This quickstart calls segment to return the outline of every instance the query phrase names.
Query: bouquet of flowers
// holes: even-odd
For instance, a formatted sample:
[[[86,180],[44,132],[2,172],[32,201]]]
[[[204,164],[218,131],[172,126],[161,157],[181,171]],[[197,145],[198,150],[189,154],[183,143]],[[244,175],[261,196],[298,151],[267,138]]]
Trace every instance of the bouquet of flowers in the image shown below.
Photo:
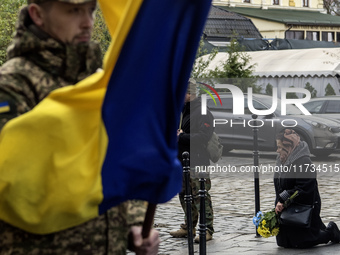
[[[267,238],[271,236],[275,236],[278,235],[279,231],[279,214],[275,214],[275,208],[267,212],[263,213],[261,211],[257,212],[256,216],[253,217],[253,222],[255,226],[256,224],[257,230],[257,232],[263,237]],[[295,191],[293,195],[287,200],[285,202],[283,206],[286,208],[298,194],[298,191]]]
[[[271,236],[276,236],[279,232],[279,220],[278,222],[279,217],[280,216],[275,213],[275,209],[271,209],[273,210],[263,213],[260,210],[254,218],[253,216],[253,222],[257,227],[257,232],[263,237],[267,238]]]

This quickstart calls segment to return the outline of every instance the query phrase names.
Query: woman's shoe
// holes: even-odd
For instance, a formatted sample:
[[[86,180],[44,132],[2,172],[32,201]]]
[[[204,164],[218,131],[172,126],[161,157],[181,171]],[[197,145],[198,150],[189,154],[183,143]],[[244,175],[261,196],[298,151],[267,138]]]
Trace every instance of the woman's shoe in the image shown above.
[[[330,232],[331,236],[331,242],[335,243],[339,243],[340,241],[340,232],[338,227],[336,223],[332,221],[331,221],[326,228],[326,231]]]

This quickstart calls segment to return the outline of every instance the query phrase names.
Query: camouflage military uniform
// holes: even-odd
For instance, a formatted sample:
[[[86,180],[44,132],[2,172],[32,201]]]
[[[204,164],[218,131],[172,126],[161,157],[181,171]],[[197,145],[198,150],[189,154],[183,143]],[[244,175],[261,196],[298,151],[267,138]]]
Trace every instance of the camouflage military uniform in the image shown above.
[[[62,44],[50,37],[33,25],[28,13],[27,6],[21,10],[14,39],[8,50],[8,60],[0,69],[0,106],[8,105],[0,109],[0,130],[7,121],[29,111],[53,90],[64,86],[74,84],[95,72],[102,65],[100,47],[94,43],[75,46]],[[0,254],[19,254],[32,255],[59,254],[63,255],[72,254],[126,254],[128,232],[131,224],[142,224],[146,210],[145,203],[140,201],[132,201],[123,203],[111,209],[106,213],[79,226],[55,233],[46,235],[37,235],[29,233],[0,221]]]
[[[192,197],[192,202],[191,206],[192,212],[192,217],[193,229],[197,226],[200,209],[200,199],[198,195],[198,192],[200,188],[199,178],[206,178],[205,190],[206,188],[205,206],[206,218],[205,216],[207,231],[212,236],[214,232],[213,223],[213,210],[211,197],[209,193],[211,186],[211,182],[209,174],[200,176],[200,174],[195,172],[196,166],[206,166],[210,165],[209,155],[206,149],[206,145],[213,132],[213,117],[209,110],[207,110],[207,115],[201,115],[201,103],[200,98],[195,97],[191,100],[186,102],[182,112],[182,120],[180,130],[181,128],[183,132],[178,135],[178,143],[179,149],[178,158],[182,161],[182,153],[186,151],[190,153],[190,159],[189,164],[191,169],[190,174],[190,182],[189,186]],[[189,84],[187,93],[191,95],[196,95],[197,86],[195,79],[189,79]],[[182,190],[179,194],[179,199],[185,214],[186,212],[186,206],[184,201],[185,191],[185,186],[184,179],[183,177]],[[182,229],[186,230],[187,228],[186,224],[181,224],[180,233]],[[176,231],[169,234],[178,238]]]
[[[76,227],[52,234],[44,235],[40,235],[30,234],[1,221],[0,222],[0,254],[44,255],[47,254],[69,255],[78,254],[86,254],[90,255],[99,254],[126,254],[127,246],[128,227],[127,222],[127,216],[126,212],[128,203],[125,203],[113,208],[105,214]]]
[[[29,233],[8,224],[0,220],[0,255],[7,255],[14,254],[23,255],[74,255],[78,254],[87,255],[115,255],[126,254],[127,248],[127,243],[129,230],[132,225],[140,225],[144,220],[146,209],[146,203],[143,201],[132,200],[121,204],[111,209],[104,214],[94,219],[72,228],[52,234],[44,235],[38,235]]]
[[[39,29],[34,25],[29,17],[27,8],[23,8],[21,12],[17,26],[17,30],[13,41],[7,50],[8,60],[1,68],[0,73],[0,103],[8,103],[9,111],[0,113],[0,130],[8,120],[26,112],[30,110],[54,89],[68,85],[74,84],[95,72],[102,65],[100,49],[98,45],[94,43],[79,45],[65,45],[53,39]]]
[[[200,200],[199,193],[200,185],[199,178],[190,178],[190,184],[192,199],[191,207],[193,228],[195,228],[197,225],[199,218],[200,204]],[[206,193],[205,202],[206,222],[207,232],[208,230],[211,235],[213,235],[214,231],[213,224],[213,212],[212,201],[210,196],[209,191],[211,188],[211,179],[209,178],[205,178],[205,187]],[[186,213],[186,206],[184,198],[185,194],[185,188],[184,177],[183,179],[182,190],[179,194],[179,199],[184,212]],[[181,228],[186,229],[187,229],[187,224],[181,224]],[[185,217],[185,223],[186,221],[186,216]]]

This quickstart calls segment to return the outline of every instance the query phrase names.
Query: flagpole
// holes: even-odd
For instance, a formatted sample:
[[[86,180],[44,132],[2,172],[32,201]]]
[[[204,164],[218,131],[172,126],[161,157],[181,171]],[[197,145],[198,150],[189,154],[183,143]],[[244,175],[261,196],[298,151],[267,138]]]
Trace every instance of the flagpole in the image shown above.
[[[147,238],[149,235],[154,221],[154,217],[156,208],[156,204],[148,203],[147,212],[146,210],[145,218],[142,229],[142,236],[143,238]]]

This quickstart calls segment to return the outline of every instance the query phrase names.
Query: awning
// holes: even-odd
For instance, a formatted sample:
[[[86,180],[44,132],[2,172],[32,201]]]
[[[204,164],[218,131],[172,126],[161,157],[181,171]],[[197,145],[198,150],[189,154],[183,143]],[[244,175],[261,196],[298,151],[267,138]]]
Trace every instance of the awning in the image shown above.
[[[315,49],[282,50],[278,51],[259,51],[243,52],[250,56],[250,65],[255,65],[254,75],[257,75],[261,77],[309,77],[321,77],[334,76],[340,73],[340,48],[319,48]],[[221,51],[209,65],[207,69],[214,69],[227,59],[228,54]],[[208,56],[202,56],[205,58]]]
[[[237,13],[247,17],[257,18],[267,20],[283,23],[287,25],[302,25],[335,26],[340,26],[340,17],[328,14],[321,13],[317,11],[292,10],[290,9],[269,9],[253,8],[235,7],[217,6],[219,7],[228,10],[228,11]]]

